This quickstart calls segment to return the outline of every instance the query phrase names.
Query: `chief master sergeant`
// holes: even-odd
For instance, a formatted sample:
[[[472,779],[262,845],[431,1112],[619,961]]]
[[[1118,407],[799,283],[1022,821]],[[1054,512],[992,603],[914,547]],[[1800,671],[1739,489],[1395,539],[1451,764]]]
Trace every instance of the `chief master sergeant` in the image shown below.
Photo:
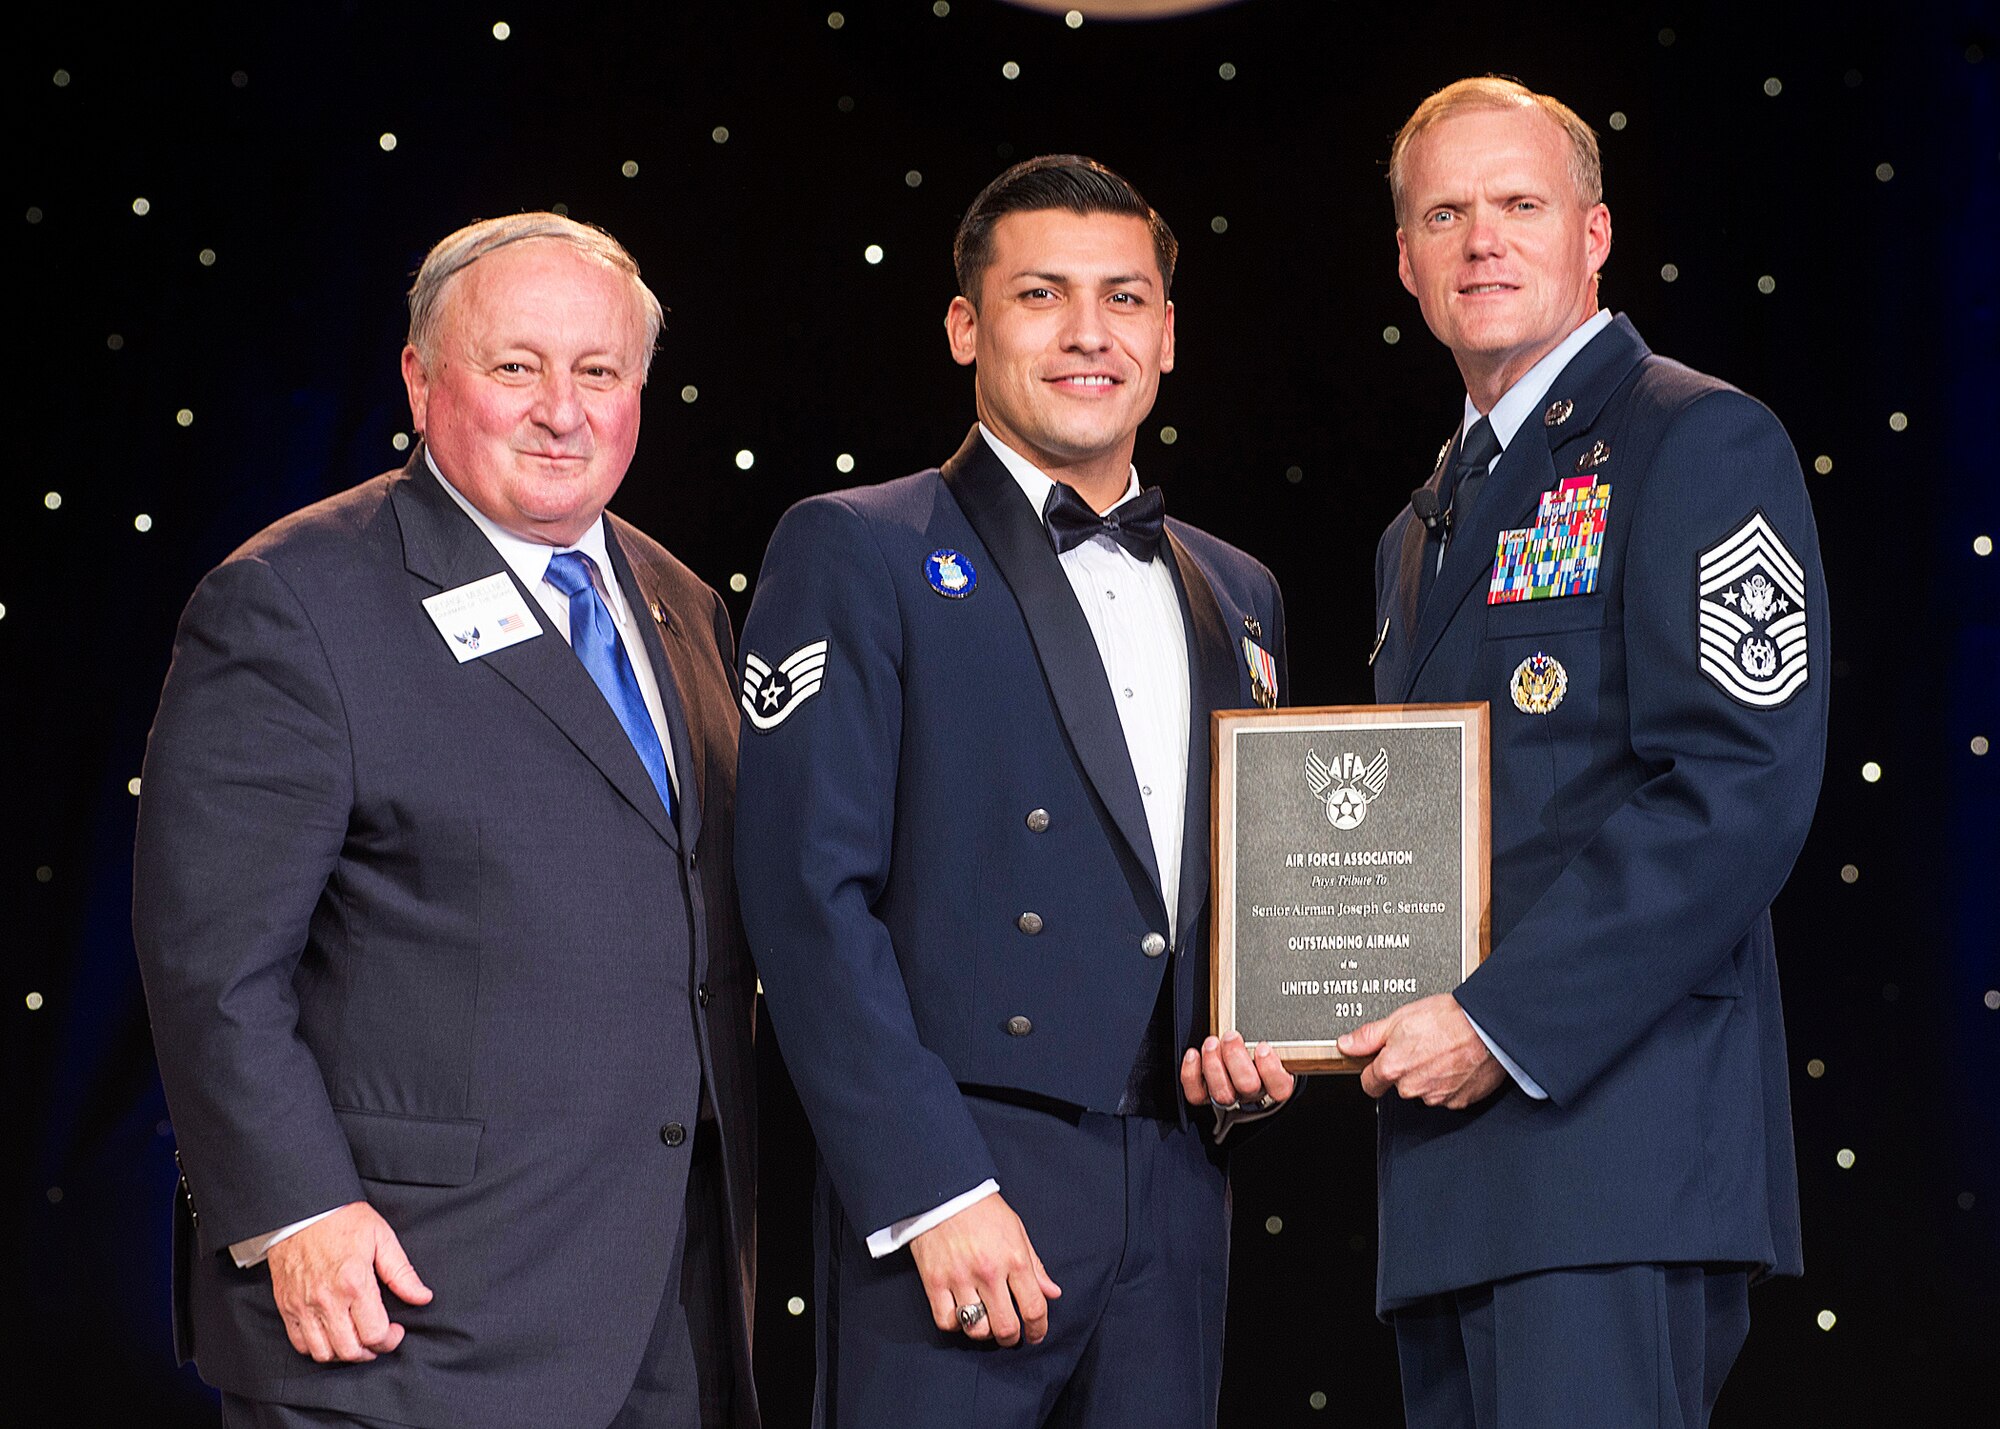
[[[1795,453],[1772,413],[1725,384],[1650,353],[1629,321],[1598,309],[1597,276],[1611,245],[1594,134],[1570,109],[1508,80],[1453,83],[1421,104],[1396,139],[1390,166],[1402,279],[1464,377],[1463,420],[1432,478],[1388,527],[1376,559],[1378,700],[1492,702],[1492,954],[1456,992],[1417,1001],[1343,1039],[1380,1102],[1380,1309],[1395,1327],[1411,1424],[1704,1424],[1747,1333],[1749,1281],[1802,1268],[1783,1029],[1770,909],[1805,839],[1821,777],[1827,713],[1827,603],[1813,518]]]

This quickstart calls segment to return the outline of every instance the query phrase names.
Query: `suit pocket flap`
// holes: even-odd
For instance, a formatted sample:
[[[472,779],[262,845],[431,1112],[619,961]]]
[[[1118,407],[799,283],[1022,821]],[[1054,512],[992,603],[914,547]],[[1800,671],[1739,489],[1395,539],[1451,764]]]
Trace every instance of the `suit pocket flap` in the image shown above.
[[[1607,602],[1602,594],[1542,598],[1488,605],[1484,633],[1488,639],[1538,635],[1601,628],[1606,620]]]
[[[410,1184],[453,1187],[468,1184],[475,1172],[483,1122],[427,1118],[352,1109],[334,1108],[347,1137],[359,1175],[367,1179]]]

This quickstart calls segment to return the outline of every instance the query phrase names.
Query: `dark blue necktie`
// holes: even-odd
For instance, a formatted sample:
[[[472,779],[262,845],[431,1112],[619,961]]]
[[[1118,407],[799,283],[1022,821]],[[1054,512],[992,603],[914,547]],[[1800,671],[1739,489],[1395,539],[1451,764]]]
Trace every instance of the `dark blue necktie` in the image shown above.
[[[660,740],[638,685],[634,669],[613,620],[592,579],[593,563],[580,551],[563,551],[550,558],[544,579],[569,598],[570,643],[626,733],[652,781],[671,820],[676,815],[673,790]]]
[[[1152,487],[1100,516],[1068,484],[1056,482],[1045,500],[1044,519],[1059,555],[1098,535],[1106,536],[1126,549],[1136,560],[1149,561],[1156,555],[1164,533],[1164,496],[1158,487]]]

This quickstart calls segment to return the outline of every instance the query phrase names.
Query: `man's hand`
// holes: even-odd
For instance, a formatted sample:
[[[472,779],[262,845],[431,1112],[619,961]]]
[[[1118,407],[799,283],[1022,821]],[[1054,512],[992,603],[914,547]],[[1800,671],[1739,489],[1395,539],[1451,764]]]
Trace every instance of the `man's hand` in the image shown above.
[[[420,1279],[388,1223],[366,1201],[350,1203],[272,1247],[267,1260],[275,1299],[293,1349],[321,1363],[370,1361],[399,1347],[405,1328],[389,1319],[376,1277],[406,1303],[424,1306],[434,1294]]]
[[[1374,1059],[1361,1073],[1362,1088],[1373,1098],[1381,1098],[1392,1086],[1403,1099],[1420,1099],[1427,1105],[1463,1110],[1499,1090],[1508,1076],[1451,995],[1438,994],[1404,1005],[1378,1021],[1367,1023],[1337,1040],[1343,1056]]]
[[[979,1200],[911,1240],[910,1248],[939,1329],[976,1339],[993,1338],[1006,1347],[1019,1343],[1024,1332],[1029,1343],[1038,1343],[1046,1336],[1050,1299],[1061,1297],[1062,1290],[1048,1275],[1019,1218],[997,1192]],[[986,1306],[986,1315],[969,1326],[961,1326],[958,1309],[976,1302]]]
[[[1225,1111],[1247,1103],[1254,1109],[1263,1109],[1263,1098],[1268,1097],[1273,1106],[1284,1103],[1294,1092],[1297,1078],[1285,1069],[1276,1050],[1267,1042],[1260,1042],[1253,1053],[1239,1032],[1233,1030],[1221,1038],[1209,1036],[1199,1050],[1190,1048],[1185,1054],[1179,1071],[1183,1093],[1191,1105],[1200,1106],[1212,1103]]]

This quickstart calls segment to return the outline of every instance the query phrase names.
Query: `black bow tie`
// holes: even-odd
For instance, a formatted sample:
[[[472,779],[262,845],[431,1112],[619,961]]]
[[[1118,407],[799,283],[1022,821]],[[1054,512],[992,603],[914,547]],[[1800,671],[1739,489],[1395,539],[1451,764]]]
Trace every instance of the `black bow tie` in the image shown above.
[[[1095,536],[1107,536],[1140,561],[1150,561],[1156,556],[1164,533],[1164,495],[1158,487],[1145,488],[1141,493],[1100,516],[1068,484],[1055,482],[1045,503],[1043,515],[1053,544],[1059,556]]]

